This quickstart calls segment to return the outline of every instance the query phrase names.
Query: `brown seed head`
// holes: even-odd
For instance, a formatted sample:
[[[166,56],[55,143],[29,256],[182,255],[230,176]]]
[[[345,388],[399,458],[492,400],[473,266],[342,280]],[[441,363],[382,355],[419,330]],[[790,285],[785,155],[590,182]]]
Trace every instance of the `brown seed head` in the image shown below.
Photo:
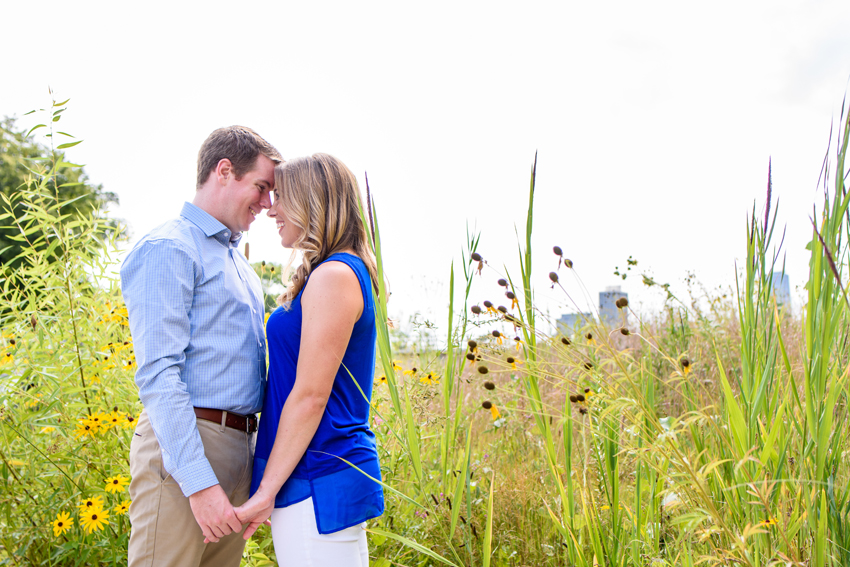
[[[495,388],[495,384],[489,381],[485,381],[487,382],[484,382],[484,388],[488,390],[494,390]]]
[[[486,308],[492,308],[493,304],[489,300],[485,300],[483,303]]]
[[[507,313],[507,308],[504,306],[500,306],[496,309],[499,311],[504,314],[505,313]]]
[[[569,346],[571,343],[571,341],[565,337],[561,337],[561,342],[565,345]]]
[[[471,258],[473,261],[480,262],[482,261],[482,256],[476,252],[471,254]]]
[[[557,283],[558,281],[558,274],[555,272],[550,272],[549,274],[549,278],[553,283]]]
[[[516,298],[515,294],[511,291],[507,291],[505,295],[506,295],[507,298],[512,300]]]
[[[584,402],[586,398],[585,397],[583,394],[577,394],[576,397],[578,402]]]
[[[573,262],[569,259],[566,258],[562,261],[564,261],[564,265],[568,268],[573,268]]]
[[[480,307],[476,305],[473,305],[471,308],[472,313],[476,315],[478,315],[482,312]]]
[[[628,299],[624,297],[620,297],[615,303],[616,307],[621,309],[627,307],[628,305]]]
[[[473,340],[469,340],[468,343],[468,348],[471,350],[475,350],[473,349],[477,348],[477,342]]]
[[[585,395],[586,394],[590,393],[590,388],[585,388],[584,391]]]
[[[686,368],[690,366],[691,362],[690,361],[687,357],[683,357],[681,360],[681,363],[682,367]]]
[[[580,414],[585,415],[589,412],[588,411],[587,408],[583,407],[580,407],[579,410]]]
[[[475,356],[472,352],[466,354],[466,358],[471,361],[474,361],[476,357]]]
[[[573,394],[573,395],[568,396],[571,403],[576,403],[577,401],[577,396]]]
[[[487,367],[485,366],[479,366],[478,368],[478,372],[481,374],[487,374],[489,371]]]
[[[593,368],[593,364],[589,362],[585,362],[584,365],[583,365],[586,370],[589,370]]]
[[[502,278],[497,281],[498,285],[502,286],[503,287],[507,287],[508,285],[508,283],[506,279]]]
[[[11,340],[10,338],[10,343],[13,347],[16,343],[16,340],[13,338]]]
[[[585,336],[586,339],[589,340],[593,340],[593,336],[592,333],[587,333]]]
[[[513,364],[515,361],[516,360],[512,357],[507,357],[506,361],[508,362],[506,363]]]
[[[630,333],[629,329],[625,328],[621,328],[620,331],[621,334],[626,336],[630,335]]]
[[[497,338],[501,336],[501,333],[497,330],[493,330],[491,334],[492,334],[492,336]]]
[[[485,401],[483,402],[482,403],[482,408],[484,409],[488,409],[488,410],[492,407],[492,403],[489,401]]]
[[[554,246],[553,249],[554,254],[558,256],[562,256],[563,255],[562,250],[559,246]]]
[[[37,325],[37,319],[35,314],[32,314],[30,320],[30,324],[33,330],[35,330]]]

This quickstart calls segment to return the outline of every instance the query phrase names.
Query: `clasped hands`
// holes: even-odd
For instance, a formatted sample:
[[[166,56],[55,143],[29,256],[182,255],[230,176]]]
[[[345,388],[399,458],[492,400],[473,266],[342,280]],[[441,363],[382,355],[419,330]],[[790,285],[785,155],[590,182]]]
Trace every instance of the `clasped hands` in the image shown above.
[[[248,525],[243,534],[245,540],[249,539],[262,524],[270,525],[268,519],[274,507],[274,499],[266,497],[259,492],[242,505],[237,507],[233,507],[220,485],[215,485],[190,495],[189,500],[194,515],[205,537],[204,543],[218,542],[222,537],[241,530],[244,525]]]

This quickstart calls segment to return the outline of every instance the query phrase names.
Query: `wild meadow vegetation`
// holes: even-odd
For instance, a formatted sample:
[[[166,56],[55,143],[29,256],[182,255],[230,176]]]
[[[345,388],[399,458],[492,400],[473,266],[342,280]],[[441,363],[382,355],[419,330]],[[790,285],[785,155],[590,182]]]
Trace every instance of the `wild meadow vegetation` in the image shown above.
[[[500,273],[488,259],[486,235],[469,235],[461,265],[445,267],[451,281],[444,347],[396,351],[395,332],[387,324],[386,288],[377,293],[379,356],[371,422],[378,439],[387,504],[385,515],[369,523],[372,566],[479,565],[658,566],[699,565],[850,565],[850,471],[847,464],[850,301],[846,294],[850,218],[846,160],[850,118],[843,114],[822,173],[823,199],[812,222],[810,269],[802,313],[791,312],[776,302],[771,279],[781,252],[769,189],[762,216],[753,214],[741,231],[746,258],[732,295],[700,297],[684,303],[671,296],[663,311],[645,320],[620,301],[621,322],[611,326],[590,318],[569,334],[553,334],[535,304],[535,289],[562,294],[565,305],[574,303],[566,290],[581,284],[565,243],[532,244],[536,165],[532,168],[525,236],[520,245],[520,273]],[[74,166],[51,154],[27,161],[29,180],[0,203],[0,226],[11,227],[21,248],[19,267],[1,272],[0,318],[0,565],[123,565],[130,526],[126,518],[129,440],[140,406],[133,381],[133,346],[114,273],[118,231],[97,211],[78,218],[65,214],[57,178]],[[275,560],[269,532],[264,528],[247,545],[243,565],[270,565]],[[383,273],[393,271],[381,261],[381,236],[377,212],[370,199],[363,211]],[[498,280],[505,296],[475,297],[477,279]],[[280,279],[270,265],[256,265],[268,285]],[[533,278],[538,263],[553,270],[543,282]],[[46,111],[49,128],[64,102]]]

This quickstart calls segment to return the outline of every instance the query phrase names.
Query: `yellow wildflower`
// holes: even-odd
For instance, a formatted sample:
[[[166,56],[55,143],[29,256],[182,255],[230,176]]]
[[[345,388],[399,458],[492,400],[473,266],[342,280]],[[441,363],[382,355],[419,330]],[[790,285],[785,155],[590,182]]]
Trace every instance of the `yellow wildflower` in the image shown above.
[[[14,356],[12,353],[8,352],[4,352],[0,357],[0,366],[1,366],[12,363],[14,360]]]
[[[420,378],[420,382],[427,385],[439,385],[439,377],[435,374],[429,372],[427,375]]]
[[[387,377],[384,375],[383,375],[378,378],[378,383],[385,384],[387,383]]]
[[[124,500],[124,501],[114,508],[115,513],[118,514],[126,514],[130,506],[131,502],[131,500]]]
[[[523,342],[519,336],[515,336],[514,339],[517,352],[520,352],[522,349]]]
[[[78,421],[76,428],[74,432],[75,438],[80,439],[78,438],[88,436],[94,438],[98,430],[99,426],[93,423],[86,419],[82,419]]]
[[[417,373],[417,369],[416,367],[413,367],[409,370],[403,371],[403,374],[412,376],[416,374]]]
[[[393,368],[396,372],[404,369],[395,361],[392,362]]]
[[[10,459],[8,462],[9,465],[16,466],[24,466],[26,463],[22,461],[14,459]]]
[[[124,428],[127,429],[131,429],[135,428],[137,420],[137,418],[132,415],[128,414],[123,424]]]
[[[39,431],[42,433],[49,433],[55,431],[55,428],[50,426],[45,426]]]
[[[757,526],[763,527],[767,527],[778,524],[778,522],[775,518],[771,517],[767,517],[769,518],[757,524]]]
[[[125,486],[129,484],[130,479],[119,474],[112,477],[106,479],[106,483],[105,490],[111,493],[123,492],[125,490]]]
[[[119,411],[114,411],[107,415],[105,420],[105,424],[108,429],[114,428],[122,425],[126,418],[126,413]]]
[[[500,415],[501,415],[496,405],[494,404],[489,408],[491,413],[491,414],[494,421],[498,419],[499,419]]]
[[[103,508],[103,496],[97,496],[86,499],[80,502],[77,506],[81,513],[94,508]]]
[[[63,534],[70,529],[73,525],[73,520],[67,512],[61,512],[57,514],[57,519],[53,522],[53,526],[54,534],[57,537]]]
[[[89,508],[85,512],[81,512],[80,524],[89,534],[95,531],[99,531],[108,524],[109,513],[101,507]]]

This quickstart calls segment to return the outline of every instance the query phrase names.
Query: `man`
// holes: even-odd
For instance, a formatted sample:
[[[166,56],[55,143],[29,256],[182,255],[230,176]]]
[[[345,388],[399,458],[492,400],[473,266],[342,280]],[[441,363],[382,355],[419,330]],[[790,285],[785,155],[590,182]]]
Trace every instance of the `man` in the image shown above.
[[[121,268],[122,291],[128,310],[138,368],[135,378],[144,407],[130,448],[130,518],[129,567],[159,566],[239,565],[245,541],[241,537],[242,527],[232,509],[247,500],[250,486],[257,411],[261,410],[266,380],[263,295],[259,279],[237,247],[243,231],[247,230],[257,214],[271,206],[269,194],[274,185],[274,166],[283,161],[278,151],[251,129],[237,126],[215,130],[204,142],[199,152],[197,186],[194,202],[184,204],[180,217],[153,230],[130,251]]]

